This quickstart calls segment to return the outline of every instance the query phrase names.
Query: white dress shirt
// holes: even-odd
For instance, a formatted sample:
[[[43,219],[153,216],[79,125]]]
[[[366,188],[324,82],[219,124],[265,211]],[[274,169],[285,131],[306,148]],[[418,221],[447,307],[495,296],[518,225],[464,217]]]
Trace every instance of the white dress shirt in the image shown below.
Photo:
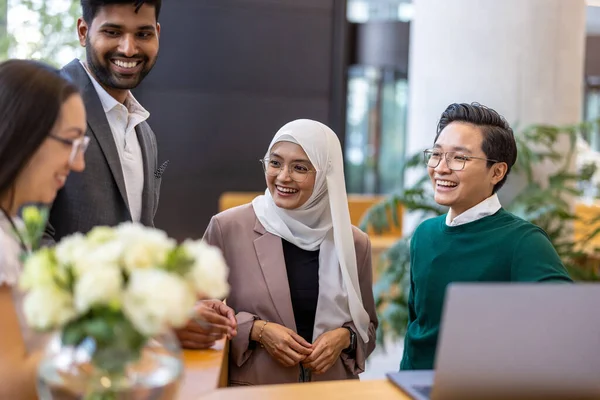
[[[131,217],[134,222],[140,222],[142,203],[142,193],[144,185],[144,175],[143,158],[135,127],[149,117],[149,112],[143,108],[129,91],[124,104],[122,104],[112,97],[96,80],[90,73],[85,64],[82,63],[92,82],[100,99],[115,141],[122,167]]]
[[[457,216],[453,219],[450,218],[450,213],[448,212],[446,216],[446,226],[457,226],[478,220],[487,216],[495,214],[501,207],[497,194],[493,194],[493,195]]]

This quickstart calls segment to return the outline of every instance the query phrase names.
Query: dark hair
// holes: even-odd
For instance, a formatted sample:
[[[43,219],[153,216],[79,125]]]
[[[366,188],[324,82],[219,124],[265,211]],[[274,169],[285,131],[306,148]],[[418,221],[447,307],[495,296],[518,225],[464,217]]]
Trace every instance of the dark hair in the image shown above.
[[[19,174],[52,130],[59,116],[62,105],[72,94],[79,93],[76,87],[60,75],[60,71],[40,62],[28,60],[8,60],[0,64],[0,195],[4,196],[11,190]]]
[[[464,103],[460,104],[455,103],[448,106],[441,116],[437,128],[437,132],[434,143],[436,142],[442,130],[448,125],[453,122],[462,122],[471,124],[479,127],[483,135],[482,150],[488,159],[496,160],[507,164],[507,171],[503,179],[494,186],[493,193],[496,193],[505,183],[512,167],[515,163],[517,158],[517,148],[513,130],[505,119],[499,113],[492,109],[478,103],[474,103],[468,104]],[[487,161],[487,167],[489,168],[495,163],[491,161]]]
[[[103,7],[116,4],[130,4],[136,7],[135,12],[137,13],[144,3],[155,7],[156,20],[158,21],[161,7],[162,0],[80,0],[82,11],[82,15],[85,22],[90,25],[100,9]]]

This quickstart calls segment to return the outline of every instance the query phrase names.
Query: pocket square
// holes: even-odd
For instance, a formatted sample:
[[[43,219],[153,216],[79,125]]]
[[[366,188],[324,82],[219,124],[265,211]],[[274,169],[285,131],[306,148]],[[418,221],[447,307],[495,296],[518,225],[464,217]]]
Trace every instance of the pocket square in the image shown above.
[[[169,161],[170,160],[166,160],[162,165],[160,165],[154,173],[155,178],[161,178],[161,177],[165,170],[168,165]]]

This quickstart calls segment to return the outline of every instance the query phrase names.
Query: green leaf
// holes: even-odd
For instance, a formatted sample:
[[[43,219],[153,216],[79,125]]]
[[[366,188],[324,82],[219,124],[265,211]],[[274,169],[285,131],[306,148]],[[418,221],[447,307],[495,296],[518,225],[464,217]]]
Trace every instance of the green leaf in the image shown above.
[[[70,322],[63,328],[61,338],[62,343],[67,346],[76,346],[80,345],[82,341],[86,338],[85,329],[84,330],[85,319],[80,318]]]
[[[113,327],[110,320],[101,318],[102,317],[96,317],[85,322],[84,327],[85,332],[87,336],[93,337],[98,343],[110,343],[110,341],[114,339],[114,332]]]
[[[190,271],[193,266],[195,261],[193,257],[188,254],[183,246],[177,246],[168,253],[165,264],[164,269],[167,271],[175,273],[181,276],[185,276]]]

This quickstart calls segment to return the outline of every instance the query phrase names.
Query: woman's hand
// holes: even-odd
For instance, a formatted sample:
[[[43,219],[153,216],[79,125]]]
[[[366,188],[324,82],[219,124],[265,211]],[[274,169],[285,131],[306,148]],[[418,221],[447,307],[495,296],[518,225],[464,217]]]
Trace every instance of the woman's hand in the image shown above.
[[[234,311],[219,300],[202,300],[197,303],[195,307],[195,318],[190,321],[184,328],[175,330],[182,347],[189,349],[206,349],[212,347],[215,343],[226,335],[230,339],[237,334],[237,324]]]
[[[311,354],[313,346],[295,332],[281,325],[275,323],[263,321],[258,320],[254,322],[251,334],[251,339],[258,342],[260,339],[260,333],[262,328],[262,344],[271,356],[281,364],[287,367],[298,365],[302,361]]]
[[[340,328],[324,333],[317,338],[313,344],[313,352],[301,363],[307,368],[311,370],[316,374],[321,374],[330,369],[340,356],[341,352],[350,345],[350,332],[345,328]]]

